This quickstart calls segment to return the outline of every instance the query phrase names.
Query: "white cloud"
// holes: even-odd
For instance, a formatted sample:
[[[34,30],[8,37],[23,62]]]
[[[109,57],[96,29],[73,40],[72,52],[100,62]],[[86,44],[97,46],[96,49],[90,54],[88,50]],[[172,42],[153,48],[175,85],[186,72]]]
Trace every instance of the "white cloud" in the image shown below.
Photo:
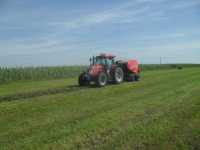
[[[162,7],[157,8],[156,2],[157,3],[162,3],[167,0],[132,0],[130,1],[122,4],[117,7],[112,8],[108,10],[102,10],[101,12],[97,12],[93,14],[79,17],[81,18],[76,18],[72,20],[62,21],[64,20],[54,22],[50,22],[48,25],[56,27],[57,26],[62,26],[67,30],[83,27],[99,24],[108,23],[126,23],[141,22],[148,19],[154,21],[163,19],[167,19],[168,17],[166,13],[167,12],[172,10],[177,11],[180,9],[191,7],[195,6],[200,4],[200,0],[194,1],[190,1],[172,2],[168,4],[170,5],[164,8],[166,9],[162,9]]]
[[[49,25],[52,26],[62,26],[66,28],[64,29],[72,29],[82,27],[99,24],[108,23],[128,23],[136,21],[140,21],[139,20],[144,18],[144,16],[148,16],[152,15],[155,19],[155,17],[160,17],[161,13],[159,12],[152,11],[152,9],[148,6],[141,5],[141,2],[147,2],[145,1],[130,1],[127,3],[122,4],[118,7],[112,8],[108,10],[103,10],[102,12],[98,12],[77,18],[72,20],[64,21],[50,22]]]

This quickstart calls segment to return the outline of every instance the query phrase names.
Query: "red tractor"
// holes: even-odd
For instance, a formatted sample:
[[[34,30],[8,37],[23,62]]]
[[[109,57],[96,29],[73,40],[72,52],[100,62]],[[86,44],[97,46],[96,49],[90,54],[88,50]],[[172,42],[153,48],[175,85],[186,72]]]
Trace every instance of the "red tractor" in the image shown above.
[[[101,87],[106,85],[109,82],[118,84],[124,81],[138,81],[140,76],[139,77],[140,72],[140,68],[138,62],[135,60],[130,60],[125,62],[121,61],[115,61],[115,56],[110,54],[99,54],[101,55],[91,58],[90,59],[90,66],[87,70],[87,71],[82,73],[79,77],[79,85],[82,86],[86,86],[90,84],[92,82],[94,82],[96,85]]]

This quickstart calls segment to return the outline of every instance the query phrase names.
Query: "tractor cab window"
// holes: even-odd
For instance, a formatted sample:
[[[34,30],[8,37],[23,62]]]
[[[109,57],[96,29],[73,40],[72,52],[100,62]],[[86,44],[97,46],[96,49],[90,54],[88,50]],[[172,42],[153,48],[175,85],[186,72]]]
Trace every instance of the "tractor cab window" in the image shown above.
[[[111,67],[114,63],[114,59],[112,58],[113,59],[108,58],[98,57],[94,58],[93,59],[93,64],[98,64],[107,66]]]
[[[94,62],[94,64],[106,65],[106,59],[104,58],[97,57]]]

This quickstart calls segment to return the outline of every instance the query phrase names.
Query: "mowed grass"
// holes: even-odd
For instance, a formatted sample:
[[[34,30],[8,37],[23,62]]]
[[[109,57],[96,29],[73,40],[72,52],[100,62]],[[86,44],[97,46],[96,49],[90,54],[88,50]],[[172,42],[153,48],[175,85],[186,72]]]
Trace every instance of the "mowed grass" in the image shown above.
[[[104,88],[75,88],[71,91],[55,94],[40,96],[32,98],[20,99],[13,101],[2,101],[0,104],[0,149],[86,149],[140,149],[199,149],[200,145],[200,68],[191,68],[189,69],[178,70],[148,71],[143,73],[141,81],[133,83],[124,83],[120,85],[110,85]],[[44,81],[46,82],[38,86],[32,82],[25,90],[31,89],[35,87],[34,91],[40,91],[42,85],[51,85],[51,81]],[[76,84],[75,78],[70,79],[66,82],[66,86]],[[64,86],[63,82],[55,81],[55,86],[60,87]],[[20,89],[21,85],[12,88],[13,91]],[[9,95],[9,92],[5,91],[5,95]],[[20,90],[17,92],[24,92]],[[23,85],[24,83],[18,83]]]
[[[49,89],[65,87],[69,85],[72,85],[78,80],[74,78],[66,78],[64,79],[57,79],[51,80],[27,81],[22,81],[10,82],[6,84],[2,84],[0,87],[0,97],[2,96],[6,96],[18,94],[25,93],[35,92],[43,90],[47,90]]]

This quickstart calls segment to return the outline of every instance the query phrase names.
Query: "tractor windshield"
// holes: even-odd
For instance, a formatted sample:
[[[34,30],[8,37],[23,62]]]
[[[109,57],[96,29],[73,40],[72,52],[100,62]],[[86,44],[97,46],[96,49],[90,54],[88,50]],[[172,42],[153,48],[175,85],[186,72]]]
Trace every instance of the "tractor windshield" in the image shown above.
[[[114,59],[105,58],[101,57],[95,57],[93,60],[93,64],[98,64],[107,66],[111,66],[114,62]]]
[[[105,58],[97,57],[94,59],[94,64],[106,65],[106,59]]]

